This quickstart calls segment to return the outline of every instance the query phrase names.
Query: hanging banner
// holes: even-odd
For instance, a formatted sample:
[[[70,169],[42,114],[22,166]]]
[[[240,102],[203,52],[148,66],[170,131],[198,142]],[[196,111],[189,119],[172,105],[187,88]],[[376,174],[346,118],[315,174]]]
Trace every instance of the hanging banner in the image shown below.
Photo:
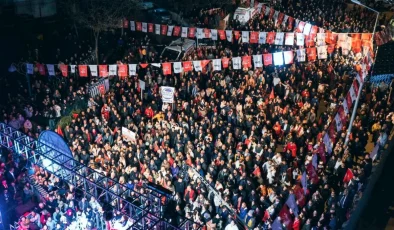
[[[75,73],[76,65],[70,65],[71,73]]]
[[[109,75],[112,76],[116,76],[117,74],[117,65],[109,65]]]
[[[277,22],[278,25],[282,25],[283,20],[285,15],[283,14],[285,13],[280,12],[278,17]]]
[[[275,40],[275,34],[277,33],[273,32],[268,32],[267,34],[266,43],[271,45],[274,44]]]
[[[296,36],[296,45],[299,46],[304,46],[305,42],[304,34],[300,33],[297,33]]]
[[[220,40],[226,40],[226,34],[224,30],[218,30],[218,35],[219,33]]]
[[[301,21],[298,23],[297,30],[297,32],[302,33],[303,33],[305,25],[305,22]]]
[[[189,28],[189,32],[188,37],[191,38],[195,38],[196,28]]]
[[[99,65],[99,76],[102,77],[107,77],[108,75],[108,69],[107,65]]]
[[[305,46],[308,47],[313,47],[315,46],[315,42],[314,38],[315,40],[315,35],[313,34],[309,34],[311,35],[305,35]]]
[[[255,70],[257,68],[262,68],[263,66],[262,59],[262,55],[253,55],[253,62]]]
[[[228,68],[229,64],[229,58],[222,58],[222,67],[224,68]]]
[[[218,40],[218,33],[216,29],[211,29],[211,39],[214,41]]]
[[[161,88],[160,86],[161,98],[163,102],[164,103],[174,103],[174,96],[175,88],[173,87],[162,86]],[[163,67],[164,65],[165,64],[172,64],[170,63],[163,63]]]
[[[162,35],[166,36],[167,34],[168,26],[166,25],[161,25],[161,35]]]
[[[281,52],[275,52],[277,53],[273,53],[274,65],[276,66],[280,66],[284,64],[283,55],[283,53]]]
[[[142,32],[143,32],[147,33],[148,31],[148,26],[146,22],[143,22],[142,25]]]
[[[129,75],[132,76],[136,76],[137,74],[137,64],[129,64]]]
[[[191,63],[191,61],[187,61],[182,63],[183,67],[183,71],[186,72],[193,71],[192,61]]]
[[[181,37],[186,38],[187,38],[188,32],[188,27],[182,27],[182,30]]]
[[[171,67],[171,63],[167,63],[169,62],[165,63],[162,63],[163,76],[164,75],[170,75],[172,74]]]
[[[46,74],[46,70],[44,64],[37,63],[36,66],[38,70],[38,72],[41,74],[39,75],[45,76]]]
[[[306,23],[304,28],[303,33],[305,35],[309,35],[311,30],[312,25],[308,23]]]
[[[203,29],[201,28],[197,28],[197,34],[196,35],[197,39],[203,39],[204,38]]]
[[[59,66],[63,77],[67,77],[68,75],[68,66],[63,64],[60,64]]]
[[[90,69],[91,76],[96,77],[98,76],[97,67],[97,65],[89,65],[89,69]]]
[[[203,34],[204,38],[211,38],[211,34],[210,29],[205,28],[203,31],[204,31],[204,36]]]
[[[273,64],[272,54],[270,53],[266,54],[263,54],[263,60],[264,66],[268,66]]]
[[[136,31],[135,22],[134,21],[130,21],[130,30],[132,31]]]
[[[293,30],[294,22],[294,18],[289,16],[288,19],[288,28],[287,26],[288,30],[292,31]]]
[[[301,49],[297,50],[297,58],[298,62],[305,62],[306,60],[306,54],[305,49]]]
[[[33,74],[34,73],[34,69],[33,64],[31,64],[27,63],[26,66],[26,73],[29,74]]]
[[[252,67],[251,58],[251,56],[243,56],[242,59],[242,68],[248,69]]]
[[[174,26],[170,25],[169,24],[167,32],[167,36],[172,36]]]
[[[308,48],[306,49],[308,61],[314,61],[316,60],[317,52],[316,48],[314,47],[310,47],[312,48]]]
[[[198,72],[201,72],[202,70],[201,61],[193,61],[194,70]]]
[[[250,36],[249,41],[251,44],[257,44],[258,42],[259,36],[259,32],[250,32]]]
[[[222,70],[221,63],[221,59],[214,59],[212,62],[213,67],[213,71],[220,71]]]
[[[55,76],[55,74],[54,65],[52,64],[47,64],[48,74],[50,76]]]
[[[226,30],[225,33],[226,33],[226,37],[228,42],[232,42],[233,36],[232,30]]]
[[[80,65],[78,66],[79,70],[79,76],[82,77],[88,77],[87,69],[87,65]]]
[[[325,33],[317,33],[316,44],[318,46],[322,46],[326,45],[326,40]]]
[[[284,60],[284,64],[293,64],[294,60],[294,55],[293,51],[283,51]]]
[[[318,48],[317,46],[318,58],[319,59],[327,59],[327,46],[319,46]]]
[[[161,25],[159,24],[155,24],[155,33],[156,35],[160,35],[161,29]]]
[[[266,44],[266,42],[267,32],[259,32],[259,44]]]
[[[276,33],[275,41],[275,45],[283,45],[284,41],[284,34],[283,32],[280,32]]]
[[[294,38],[295,34],[293,33],[286,33],[285,36],[285,45],[293,46],[294,44]]]
[[[249,31],[242,31],[242,42],[245,43],[249,43]]]
[[[319,27],[318,29],[318,27],[314,25],[314,27],[313,25],[310,31],[310,34],[312,34],[316,35],[318,32]]]
[[[240,69],[241,69],[241,57],[233,57],[232,59],[233,69],[237,70]]]
[[[240,32],[238,31],[232,31],[234,32],[234,36],[235,40],[237,40],[238,41],[240,37]]]
[[[153,33],[154,31],[154,24],[152,23],[148,23],[148,31],[149,33]]]
[[[136,31],[142,31],[142,23],[140,22],[136,22]]]
[[[182,71],[182,63],[180,62],[174,62],[173,65],[174,73],[177,74],[181,73]]]
[[[128,75],[127,65],[125,64],[119,64],[118,67],[118,76],[123,77],[127,77]]]
[[[181,27],[177,26],[175,26],[173,30],[173,35],[177,37],[179,37],[181,32]]]

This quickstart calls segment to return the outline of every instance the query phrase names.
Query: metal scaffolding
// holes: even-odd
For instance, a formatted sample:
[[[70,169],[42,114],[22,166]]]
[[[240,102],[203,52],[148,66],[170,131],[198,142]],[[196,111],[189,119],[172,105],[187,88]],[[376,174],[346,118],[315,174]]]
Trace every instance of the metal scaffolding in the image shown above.
[[[166,204],[161,194],[146,187],[136,191],[107,177],[103,174],[93,169],[82,164],[63,153],[22,133],[3,123],[0,123],[0,145],[11,150],[16,154],[25,157],[29,162],[37,165],[77,188],[81,188],[87,194],[94,197],[99,201],[101,197],[105,197],[106,202],[110,203],[114,209],[119,211],[133,220],[131,226],[127,229],[158,229],[183,230],[200,229],[201,227],[190,220],[183,218],[184,219],[180,226],[176,227],[164,220],[162,214]]]

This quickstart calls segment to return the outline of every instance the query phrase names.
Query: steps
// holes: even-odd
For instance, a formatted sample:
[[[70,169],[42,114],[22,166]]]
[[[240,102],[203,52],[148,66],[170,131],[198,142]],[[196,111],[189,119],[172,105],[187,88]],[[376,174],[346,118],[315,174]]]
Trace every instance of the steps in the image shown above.
[[[47,191],[40,185],[37,183],[36,182],[34,178],[34,175],[30,175],[29,178],[29,182],[39,194],[38,194],[39,196],[44,198],[48,196],[49,195]]]

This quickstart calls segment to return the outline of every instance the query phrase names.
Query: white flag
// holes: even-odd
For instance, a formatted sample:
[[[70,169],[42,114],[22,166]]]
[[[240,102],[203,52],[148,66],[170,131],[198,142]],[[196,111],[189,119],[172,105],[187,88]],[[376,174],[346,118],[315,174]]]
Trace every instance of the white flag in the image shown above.
[[[33,64],[27,63],[26,66],[26,70],[27,74],[33,74],[34,73],[34,69]]]
[[[159,24],[155,24],[155,33],[156,35],[160,35],[161,29],[161,25]]]
[[[110,76],[114,76],[117,75],[117,65],[109,65],[109,74]]]
[[[345,112],[347,114],[349,114],[349,109],[347,104],[347,100],[346,97],[345,97],[342,104]]]
[[[308,23],[306,23],[304,27],[303,35],[304,34],[305,35],[309,35],[312,25]]]
[[[319,33],[325,33],[325,30],[323,28],[319,28]]]
[[[294,44],[294,33],[286,33],[285,38],[285,45],[293,46]]]
[[[316,39],[316,45],[318,46],[322,46],[326,45],[325,40],[325,38],[326,34],[324,33],[318,33]]]
[[[89,65],[90,73],[91,71],[91,76],[95,77],[99,76],[98,75],[97,65]]]
[[[222,68],[221,63],[221,59],[213,59],[212,63],[213,65],[213,71],[221,71]]]
[[[136,76],[137,74],[136,70],[137,66],[137,64],[129,64],[129,75],[132,76]]]
[[[188,31],[188,27],[182,27],[181,37],[186,38],[187,36]]]
[[[193,61],[194,70],[198,72],[201,72],[202,70],[201,61]]]
[[[262,55],[253,55],[253,61],[255,70],[257,68],[262,68],[263,66],[262,59]]]
[[[340,117],[338,113],[337,113],[335,117],[336,124],[337,128],[337,131],[340,131],[341,130],[343,125],[342,124],[341,118]]]
[[[55,76],[55,74],[54,65],[52,64],[47,64],[48,74],[50,76]]]
[[[177,74],[182,72],[182,63],[180,62],[174,62],[173,65],[174,73]]]
[[[211,39],[214,40],[218,40],[218,35],[217,37],[218,34],[216,29],[211,29]]]
[[[241,57],[233,57],[232,60],[233,65],[233,69],[241,69]]]
[[[75,69],[76,65],[70,65],[71,73],[75,73]]]
[[[283,45],[284,41],[284,33],[282,32],[278,32],[277,34],[276,32],[275,43],[274,41],[275,45]]]
[[[203,30],[204,29],[200,28],[195,29],[197,30],[196,34],[197,33],[196,35],[197,39],[203,39],[205,37],[203,31]]]
[[[172,36],[174,26],[170,25],[168,27],[167,36]]]
[[[339,44],[343,43],[347,41],[348,35],[347,33],[338,33],[338,38],[337,43]]]
[[[226,37],[228,41],[228,42],[232,42],[233,38],[233,35],[232,30],[226,30],[225,33],[226,33]]]
[[[249,43],[249,31],[242,31],[242,42],[245,43]]]
[[[350,93],[351,98],[353,102],[357,99],[357,95],[355,93],[353,85],[352,85],[349,91]]]
[[[297,50],[297,60],[300,62],[305,62],[306,58],[306,56],[305,49],[301,49]]]
[[[266,7],[264,14],[267,16],[269,13],[271,9],[270,7]]]
[[[299,33],[297,33],[296,36],[296,42],[297,40],[296,45],[299,46],[304,46],[305,43],[304,38],[305,40],[304,35],[305,34]]]
[[[146,22],[142,22],[142,32],[148,33],[147,32],[147,23]]]
[[[287,21],[289,17],[288,15],[285,15],[283,20],[282,25],[285,26]]]
[[[130,27],[131,31],[135,31],[136,30],[135,23],[134,21],[130,21]]]
[[[266,40],[267,32],[259,32],[259,44],[265,44],[266,42]]]
[[[318,48],[317,46],[318,58],[319,59],[327,59],[327,46],[319,46]]]
[[[281,52],[276,52],[278,53],[273,53],[273,55],[274,65],[278,65],[279,66],[284,64],[283,55],[283,53]]]
[[[276,9],[273,16],[275,24],[277,24],[278,17],[279,15],[279,11],[276,11]]]
[[[161,64],[159,63],[151,63],[151,65],[156,67],[159,68],[161,67]]]

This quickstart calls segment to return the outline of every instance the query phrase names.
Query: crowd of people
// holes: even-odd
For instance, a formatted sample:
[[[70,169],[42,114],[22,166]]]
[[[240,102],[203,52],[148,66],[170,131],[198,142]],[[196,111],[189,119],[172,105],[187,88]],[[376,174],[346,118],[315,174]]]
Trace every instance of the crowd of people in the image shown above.
[[[394,119],[389,90],[381,90],[371,87],[366,83],[361,95],[359,112],[355,120],[349,145],[344,147],[345,128],[337,133],[333,152],[329,154],[322,141],[333,115],[351,86],[355,75],[353,70],[360,57],[351,52],[346,56],[342,55],[341,49],[337,47],[327,60],[251,69],[235,70],[230,67],[221,71],[213,71],[210,65],[202,72],[190,72],[164,76],[159,68],[152,66],[138,69],[138,75],[127,78],[111,77],[111,90],[104,95],[89,99],[89,107],[78,114],[62,131],[63,136],[72,151],[74,159],[124,184],[132,186],[143,181],[150,181],[173,192],[176,214],[172,221],[178,225],[184,216],[204,226],[220,229],[237,229],[239,220],[249,229],[270,229],[290,194],[294,194],[302,187],[301,179],[303,174],[313,162],[318,176],[317,180],[308,175],[306,193],[297,199],[298,213],[292,210],[292,229],[328,228],[337,230],[346,223],[361,197],[372,171],[373,160],[365,148],[371,135],[374,144],[384,147],[391,131]],[[44,78],[35,76],[32,83],[35,96],[35,105],[15,105],[3,109],[2,120],[36,138],[43,129],[56,129],[56,123],[76,100],[89,98],[86,85],[73,78],[62,79],[60,85],[50,86]],[[89,216],[95,209],[92,204],[82,205],[75,200],[77,195],[73,189],[41,169],[36,169],[36,181],[50,193],[29,218],[21,219],[21,227],[33,224],[40,229],[62,229],[79,215]],[[337,32],[360,32],[370,29],[371,20],[361,20],[360,13],[345,12],[341,1],[336,1],[327,6],[327,1],[309,2],[304,0],[299,7],[283,1],[282,12]],[[295,49],[295,47],[220,41],[215,48],[198,48],[185,59],[197,60],[258,54]],[[150,44],[150,37],[138,39],[132,35],[123,41],[131,46],[122,62],[165,62]],[[16,179],[21,172],[12,172],[18,168],[6,158],[1,166],[3,172],[2,202],[13,202],[14,190],[4,188],[16,186],[23,188],[22,203],[31,200],[30,184]],[[159,90],[161,86],[175,86],[175,102],[172,106],[162,102]],[[281,30],[266,22],[266,18],[257,17],[250,28]],[[126,139],[121,132],[123,126],[137,134],[135,140]],[[43,126],[32,121],[39,116],[47,117],[49,122]],[[355,176],[349,182],[343,179],[349,168]],[[212,191],[213,187],[231,207],[231,211]],[[143,98],[138,83],[140,79],[146,82]],[[68,58],[61,61],[67,64],[80,64]],[[347,23],[335,23],[331,18]],[[300,9],[307,14],[300,16]],[[320,18],[308,18],[320,14]],[[328,26],[327,21],[334,23]],[[233,28],[240,26],[234,23]]]

